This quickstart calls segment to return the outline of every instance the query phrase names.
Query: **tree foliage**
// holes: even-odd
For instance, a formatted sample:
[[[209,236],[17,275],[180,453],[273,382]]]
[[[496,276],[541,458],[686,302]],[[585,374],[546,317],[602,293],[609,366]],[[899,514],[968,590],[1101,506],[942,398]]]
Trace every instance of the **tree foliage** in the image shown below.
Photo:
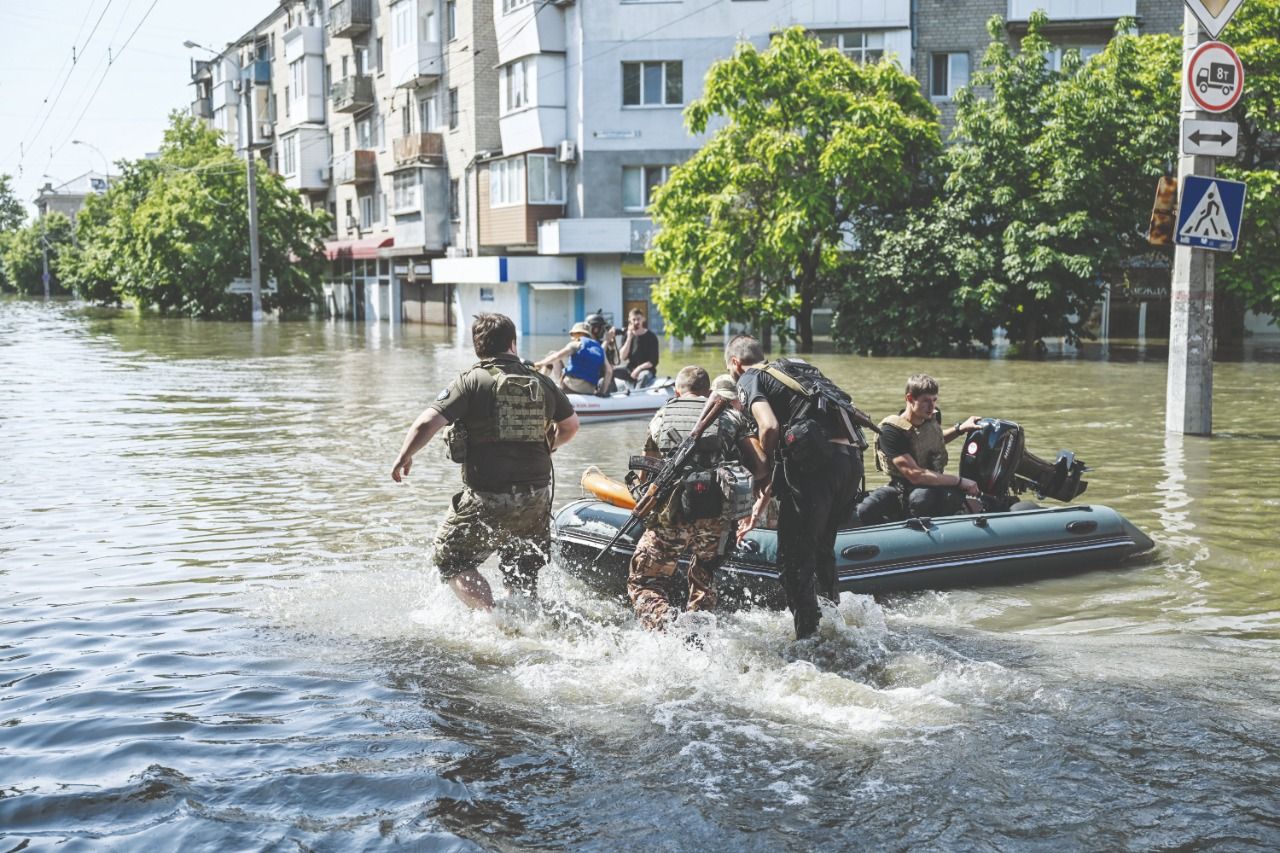
[[[12,232],[21,226],[26,218],[26,212],[24,206],[14,193],[11,184],[11,174],[0,174],[0,233]]]
[[[1147,249],[1141,235],[1149,208],[1152,180],[1166,169],[1176,144],[1178,54],[1173,37],[1126,35],[1130,22],[1121,21],[1106,51],[1084,64],[1076,51],[1066,51],[1058,70],[1049,61],[1050,44],[1042,33],[1048,19],[1040,12],[1031,15],[1027,33],[1015,50],[999,17],[989,23],[992,41],[971,86],[958,93],[955,136],[940,165],[946,177],[936,198],[909,215],[868,222],[855,270],[841,298],[835,330],[839,343],[862,352],[934,354],[988,344],[997,325],[1005,328],[1010,338],[1033,352],[1042,337],[1054,334],[1076,341],[1100,292],[1099,275],[1120,268],[1125,258]]]
[[[104,302],[127,300],[165,312],[204,317],[241,318],[249,316],[249,297],[225,292],[230,280],[250,276],[245,162],[221,141],[220,135],[193,118],[174,113],[157,158],[122,163],[122,175],[101,199],[91,199],[77,219],[78,246],[59,264],[67,280],[83,298]],[[322,270],[321,239],[328,230],[326,212],[308,210],[299,195],[263,166],[256,173],[262,278],[278,280],[278,294],[263,293],[263,308],[297,312],[308,309],[317,297]]]
[[[747,321],[759,328],[779,328],[795,316],[802,350],[812,348],[811,308],[841,281],[848,259],[847,243],[854,220],[878,209],[904,206],[917,192],[927,165],[941,145],[935,111],[914,81],[892,62],[861,66],[795,27],[776,36],[766,51],[743,42],[731,58],[714,64],[706,77],[703,97],[688,106],[685,117],[689,131],[698,135],[719,124],[706,145],[672,173],[655,195],[651,210],[659,230],[646,259],[662,277],[653,297],[672,333],[700,338],[716,331],[727,321]]]
[[[1237,122],[1240,129],[1240,153],[1234,162],[1218,167],[1218,174],[1225,178],[1244,181],[1248,187],[1239,248],[1232,256],[1220,256],[1215,268],[1215,285],[1241,297],[1247,307],[1274,317],[1280,316],[1280,129],[1280,0],[1251,0],[1240,8],[1223,34],[1223,40],[1236,49],[1246,70],[1244,95],[1228,117]]]
[[[66,286],[58,271],[58,259],[72,247],[72,227],[70,219],[64,214],[55,211],[5,235],[0,256],[6,282],[19,293],[33,295],[43,293],[44,252],[47,247],[50,273],[50,293],[66,292]]]

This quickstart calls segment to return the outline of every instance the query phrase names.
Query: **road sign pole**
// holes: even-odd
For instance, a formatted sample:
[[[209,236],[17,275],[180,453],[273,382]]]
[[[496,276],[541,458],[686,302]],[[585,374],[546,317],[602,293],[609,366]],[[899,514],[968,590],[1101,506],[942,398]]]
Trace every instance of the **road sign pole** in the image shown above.
[[[1175,250],[1171,290],[1171,308],[1166,409],[1166,431],[1179,434],[1210,435],[1212,430],[1214,260],[1211,251],[1179,245]],[[1188,8],[1184,13],[1182,90],[1181,113],[1183,119],[1209,119],[1211,115],[1198,109],[1186,86],[1191,58],[1198,45],[1209,40],[1203,32],[1195,15]],[[1182,186],[1187,175],[1216,176],[1215,160],[1208,156],[1181,156],[1179,162],[1179,182]]]

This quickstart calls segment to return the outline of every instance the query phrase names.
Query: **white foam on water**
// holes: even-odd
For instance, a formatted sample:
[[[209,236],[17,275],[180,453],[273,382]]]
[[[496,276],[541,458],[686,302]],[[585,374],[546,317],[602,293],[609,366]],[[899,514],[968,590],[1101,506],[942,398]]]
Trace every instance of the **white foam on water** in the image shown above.
[[[760,609],[712,614],[685,614],[665,633],[643,631],[624,603],[600,597],[552,568],[544,576],[540,603],[501,598],[492,613],[467,611],[433,570],[380,568],[322,572],[297,586],[272,588],[261,597],[257,613],[275,625],[336,642],[428,641],[434,649],[476,667],[474,690],[502,702],[548,709],[566,725],[616,735],[656,728],[701,745],[688,757],[715,769],[717,744],[750,744],[768,749],[799,739],[816,742],[834,737],[862,743],[888,734],[911,737],[963,722],[971,707],[991,705],[1012,691],[1027,695],[1017,678],[994,663],[969,660],[935,640],[919,637],[907,617],[888,613],[870,597],[844,594],[838,607],[827,607],[817,637],[796,643],[789,613]],[[500,596],[497,571],[483,570]]]

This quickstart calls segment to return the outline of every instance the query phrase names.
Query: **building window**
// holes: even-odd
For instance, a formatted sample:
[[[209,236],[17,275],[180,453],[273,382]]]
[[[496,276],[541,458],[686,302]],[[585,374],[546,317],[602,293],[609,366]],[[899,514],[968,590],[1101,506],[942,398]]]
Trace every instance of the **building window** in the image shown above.
[[[560,205],[565,203],[565,188],[563,167],[553,155],[539,154],[528,154],[528,198],[530,204],[551,204]]]
[[[449,187],[449,216],[452,221],[460,221],[460,183],[458,179],[451,179]]]
[[[377,116],[371,113],[355,122],[356,131],[357,149],[372,149],[378,147],[378,132]]]
[[[652,201],[652,191],[667,180],[669,167],[661,166],[623,167],[623,208],[632,211],[645,211]]]
[[[418,177],[416,171],[398,172],[393,177],[394,193],[394,206],[396,211],[416,209],[418,205]]]
[[[446,16],[447,38],[451,41],[457,37],[457,5],[456,0],[446,0]]]
[[[931,55],[930,96],[937,99],[952,99],[958,91],[969,83],[969,57],[967,51],[957,53],[936,53]]]
[[[847,31],[827,32],[821,33],[820,38],[825,47],[836,47],[846,56],[862,65],[879,61],[884,55],[884,32]]]
[[[502,102],[500,106],[503,114],[524,108],[529,105],[528,81],[529,77],[527,60],[521,59],[504,66],[500,70]]]
[[[533,0],[503,0],[503,10],[504,14],[526,5],[530,4]]]
[[[395,8],[393,15],[393,44],[396,49],[409,45],[413,36],[413,19],[414,3],[404,2]]]
[[[516,157],[511,159],[495,161],[490,165],[490,206],[494,207],[519,204],[524,201],[524,157]]]
[[[302,98],[305,94],[304,85],[305,87],[304,59],[298,59],[290,64],[290,87],[291,93],[294,99]]]
[[[344,152],[349,152],[351,149],[351,129],[349,125],[343,128],[343,136]]]
[[[400,109],[402,124],[402,136],[409,136],[412,132],[412,112],[407,108]]]
[[[285,137],[282,141],[282,175],[291,176],[295,174],[297,170],[297,135]]]
[[[355,47],[355,58],[356,70],[358,75],[367,76],[370,72],[371,67],[370,62],[370,50],[368,45],[364,45]]]
[[[1078,50],[1083,64],[1105,51],[1105,45],[1077,45],[1065,47],[1053,47],[1047,52],[1046,60],[1050,69],[1054,71],[1060,71],[1064,54],[1073,49]]]
[[[457,129],[459,116],[459,105],[458,92],[457,88],[452,88],[448,90],[449,106],[449,129]]]
[[[375,46],[375,56],[376,70],[378,73],[382,73],[384,68],[383,61],[383,38],[380,37],[376,39]]]
[[[360,227],[363,229],[371,228],[374,220],[374,201],[373,196],[368,195],[359,197],[360,219]]]
[[[439,41],[439,34],[434,9],[423,12],[419,19],[420,33],[420,41],[427,43],[434,43]]]
[[[439,126],[439,119],[436,95],[432,95],[421,99],[417,102],[419,118],[419,124],[421,132],[435,132]]]
[[[664,106],[679,105],[683,103],[682,62],[678,61],[660,62],[623,62],[623,106]]]

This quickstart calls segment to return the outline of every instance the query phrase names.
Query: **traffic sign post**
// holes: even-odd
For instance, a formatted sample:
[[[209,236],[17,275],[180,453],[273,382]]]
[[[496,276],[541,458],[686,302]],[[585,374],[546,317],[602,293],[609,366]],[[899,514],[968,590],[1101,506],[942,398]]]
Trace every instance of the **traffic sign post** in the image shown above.
[[[1217,38],[1235,13],[1242,4],[1244,0],[1186,0],[1186,6],[1212,38]]]
[[[1238,149],[1238,126],[1235,122],[1209,121],[1190,119],[1183,119],[1181,125],[1181,152],[1186,155],[1201,155],[1215,157],[1235,157]]]
[[[1175,230],[1175,242],[1180,245],[1209,250],[1231,252],[1236,250],[1239,240],[1246,190],[1245,183],[1217,178],[1189,175],[1183,182],[1181,200]]]
[[[1232,48],[1220,42],[1208,42],[1197,46],[1186,65],[1185,81],[1189,95],[1200,109],[1213,113],[1222,113],[1234,107],[1242,95],[1244,84],[1244,68],[1238,56]]]

